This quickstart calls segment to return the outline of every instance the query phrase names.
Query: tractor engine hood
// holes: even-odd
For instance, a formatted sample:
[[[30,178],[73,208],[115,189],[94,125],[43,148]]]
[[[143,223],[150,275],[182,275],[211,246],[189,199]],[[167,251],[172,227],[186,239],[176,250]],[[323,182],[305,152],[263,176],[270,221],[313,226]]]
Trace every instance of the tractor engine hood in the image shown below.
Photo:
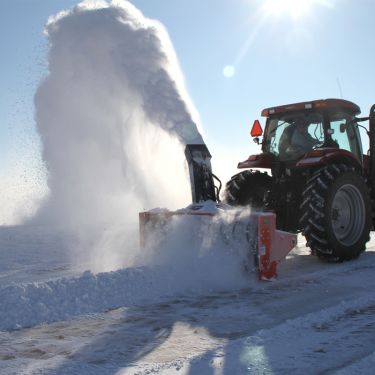
[[[260,168],[271,169],[272,165],[276,158],[275,157],[272,153],[260,153],[262,154],[250,155],[248,159],[242,162],[239,162],[237,168],[241,169],[254,168]]]

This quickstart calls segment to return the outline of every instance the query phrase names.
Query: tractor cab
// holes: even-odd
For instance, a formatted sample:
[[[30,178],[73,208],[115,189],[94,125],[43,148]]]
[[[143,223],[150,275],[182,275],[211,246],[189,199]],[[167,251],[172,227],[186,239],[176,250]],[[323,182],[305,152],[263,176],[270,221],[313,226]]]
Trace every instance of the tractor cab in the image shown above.
[[[239,163],[239,168],[257,167],[262,168],[270,168],[272,163],[270,163],[271,158],[275,161],[290,163],[297,163],[303,158],[309,158],[317,152],[310,153],[314,150],[331,150],[330,153],[336,153],[331,149],[343,150],[347,157],[356,159],[356,163],[362,164],[363,154],[358,128],[355,116],[360,113],[359,107],[353,103],[345,100],[335,99],[327,99],[293,104],[264,109],[261,115],[267,117],[263,141],[259,142],[259,138],[263,133],[258,120],[256,120],[250,133],[255,137],[255,142],[262,143],[262,151],[269,157],[252,155],[247,161]]]

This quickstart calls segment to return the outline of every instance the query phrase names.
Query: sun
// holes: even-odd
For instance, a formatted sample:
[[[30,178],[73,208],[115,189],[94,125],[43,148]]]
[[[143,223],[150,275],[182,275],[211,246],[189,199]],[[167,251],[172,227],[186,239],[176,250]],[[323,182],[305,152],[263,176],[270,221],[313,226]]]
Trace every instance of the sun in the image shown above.
[[[275,18],[284,18],[288,17],[292,18],[293,27],[289,33],[288,39],[292,42],[286,43],[292,45],[293,40],[297,38],[305,41],[309,39],[309,34],[306,27],[299,27],[305,20],[305,18],[313,18],[316,8],[320,7],[324,7],[328,9],[335,9],[335,3],[339,0],[243,0],[247,3],[252,4],[257,3],[251,19],[251,30],[247,38],[230,64],[223,66],[222,73],[225,78],[231,78],[236,75],[239,66],[248,53],[249,50],[262,32],[269,25],[273,23],[276,25]]]
[[[314,0],[264,0],[263,10],[267,15],[271,15],[278,16],[286,14],[294,18],[300,18],[304,16],[309,13],[313,4]]]

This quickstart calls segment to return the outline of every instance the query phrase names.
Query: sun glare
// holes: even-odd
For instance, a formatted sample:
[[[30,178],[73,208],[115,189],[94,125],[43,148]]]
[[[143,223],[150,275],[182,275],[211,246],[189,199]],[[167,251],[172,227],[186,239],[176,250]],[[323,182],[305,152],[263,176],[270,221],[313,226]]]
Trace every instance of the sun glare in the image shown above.
[[[263,7],[264,11],[269,15],[279,16],[285,14],[287,14],[294,18],[300,18],[309,13],[312,5],[313,0],[265,0]]]
[[[225,78],[231,78],[235,76],[238,68],[248,53],[253,44],[258,38],[264,29],[270,24],[276,25],[275,18],[292,18],[293,26],[285,36],[285,43],[289,48],[302,45],[309,41],[311,34],[306,26],[300,28],[301,21],[308,17],[312,19],[317,8],[322,7],[333,9],[335,8],[335,3],[339,0],[243,0],[254,8],[254,2],[256,10],[251,18],[251,29],[247,38],[232,61],[231,65],[223,66],[222,73]],[[296,39],[302,43],[295,43]]]
[[[228,78],[232,78],[235,74],[235,67],[232,65],[226,65],[223,69],[223,73],[224,77]]]

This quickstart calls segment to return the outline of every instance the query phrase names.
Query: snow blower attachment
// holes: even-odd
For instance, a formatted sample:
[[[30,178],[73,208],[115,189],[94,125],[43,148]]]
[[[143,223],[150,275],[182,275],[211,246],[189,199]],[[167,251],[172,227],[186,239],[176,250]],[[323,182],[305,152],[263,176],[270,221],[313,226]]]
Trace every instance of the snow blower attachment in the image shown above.
[[[209,247],[215,251],[216,247],[225,247],[226,251],[240,256],[244,264],[244,268],[247,273],[256,273],[261,280],[270,280],[277,277],[277,265],[293,248],[296,244],[296,235],[276,230],[276,215],[270,212],[252,212],[248,209],[237,209],[221,203],[219,197],[221,184],[219,179],[213,175],[210,161],[211,156],[205,144],[193,145],[186,145],[185,153],[189,168],[193,203],[186,208],[175,211],[170,211],[166,209],[156,209],[145,212],[139,213],[140,235],[140,244],[142,248],[155,245],[162,247],[164,242],[168,240],[179,225],[184,228],[189,238],[185,239],[194,247]],[[219,181],[219,187],[215,187],[214,180]]]

